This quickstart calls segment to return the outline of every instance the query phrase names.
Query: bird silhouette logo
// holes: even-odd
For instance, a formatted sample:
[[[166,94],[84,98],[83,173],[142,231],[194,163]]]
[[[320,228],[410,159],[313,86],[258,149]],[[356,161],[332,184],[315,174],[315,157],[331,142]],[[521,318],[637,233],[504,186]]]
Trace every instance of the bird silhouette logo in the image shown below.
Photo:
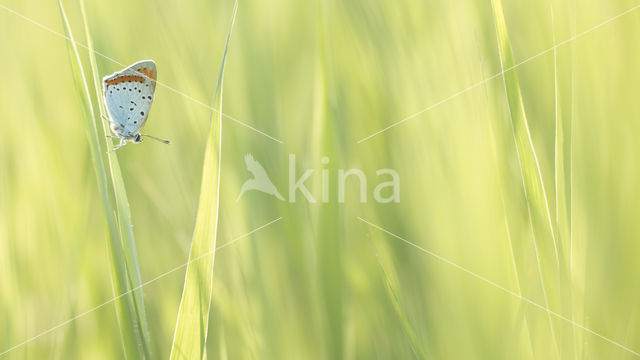
[[[237,199],[238,202],[242,196],[246,191],[255,190],[263,192],[274,196],[280,200],[285,200],[279,192],[268,176],[263,166],[259,162],[254,159],[252,154],[246,154],[244,159],[247,169],[253,174],[253,178],[246,181],[242,186],[241,191]]]

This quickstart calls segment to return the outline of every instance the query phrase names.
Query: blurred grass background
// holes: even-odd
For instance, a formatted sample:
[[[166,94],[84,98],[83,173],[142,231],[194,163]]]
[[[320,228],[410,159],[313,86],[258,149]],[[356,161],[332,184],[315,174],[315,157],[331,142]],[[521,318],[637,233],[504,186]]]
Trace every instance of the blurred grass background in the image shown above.
[[[500,76],[358,145],[357,141],[500,71],[501,67],[491,0],[419,1],[240,1],[225,77],[224,112],[284,142],[280,144],[230,120],[224,120],[219,246],[279,217],[283,219],[217,252],[207,347],[210,359],[391,358],[557,358],[630,359],[638,356],[553,316],[505,293],[358,220],[359,216],[540,304],[544,303],[538,271],[543,272],[550,309],[635,351],[640,351],[639,234],[638,152],[640,71],[638,67],[640,10],[622,17],[551,51],[516,68],[533,146],[537,153],[554,229],[565,262],[556,267],[550,236],[536,236],[540,253],[537,262],[504,84]],[[107,253],[107,228],[69,62],[66,40],[4,9],[9,8],[60,33],[64,32],[56,2],[0,0],[0,243],[0,353],[113,297]],[[149,280],[186,262],[195,220],[210,109],[159,85],[145,132],[173,140],[170,147],[149,141],[117,151],[131,207],[142,281]],[[87,1],[87,15],[96,50],[126,65],[148,57],[156,60],[160,81],[208,105],[216,85],[232,1]],[[516,64],[639,4],[630,0],[609,0],[529,2],[507,0],[501,4]],[[113,304],[109,304],[6,354],[4,358],[123,358],[120,332]],[[318,169],[309,185],[320,199],[320,169],[329,169],[334,182],[338,169],[361,168],[367,174],[369,203],[360,204],[355,183],[351,182],[346,203],[338,204],[333,181],[330,203],[286,202],[252,191],[236,202],[241,185],[249,176],[242,158],[252,152],[285,197],[288,181],[288,154],[296,154],[298,177],[308,168]],[[168,359],[185,273],[178,271],[143,287],[153,356]],[[401,178],[401,203],[379,204],[371,200],[379,168],[396,168]],[[64,2],[76,39],[86,45],[78,2]],[[123,67],[97,55],[97,66],[103,76]],[[326,154],[330,165],[319,162]]]

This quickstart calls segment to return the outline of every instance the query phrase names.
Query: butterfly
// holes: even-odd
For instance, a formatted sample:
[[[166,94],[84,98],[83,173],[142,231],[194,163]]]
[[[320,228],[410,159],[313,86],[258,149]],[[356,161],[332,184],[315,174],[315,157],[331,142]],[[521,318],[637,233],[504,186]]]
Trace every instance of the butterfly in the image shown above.
[[[130,141],[136,143],[142,142],[142,136],[149,137],[169,145],[170,141],[139,132],[146,122],[153,99],[157,76],[156,66],[154,60],[144,60],[135,63],[124,69],[103,78],[103,87],[104,97],[109,117],[110,127],[114,134],[107,137],[120,139],[120,143],[110,151],[114,151],[124,146]]]

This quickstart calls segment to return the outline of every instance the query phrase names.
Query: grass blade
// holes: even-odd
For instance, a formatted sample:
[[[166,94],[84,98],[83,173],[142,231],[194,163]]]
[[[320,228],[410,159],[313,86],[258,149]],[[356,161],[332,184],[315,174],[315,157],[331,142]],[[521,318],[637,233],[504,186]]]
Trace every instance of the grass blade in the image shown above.
[[[519,261],[514,252],[514,243],[511,234],[511,227],[510,223],[513,221],[508,210],[505,192],[504,181],[500,175],[504,172],[498,159],[498,143],[496,138],[499,137],[497,126],[493,123],[488,104],[490,104],[488,84],[482,84],[483,97],[485,106],[483,106],[484,114],[487,120],[487,129],[491,156],[494,169],[497,175],[498,187],[504,220],[504,228],[512,264],[515,283],[517,293],[522,294],[520,275],[518,269],[518,262],[522,267],[522,261]],[[528,318],[524,308],[525,304],[521,303],[518,313],[521,318],[517,319],[524,324],[524,330],[529,345],[533,350],[533,344],[531,340],[531,330]],[[482,72],[484,61],[480,48],[478,48],[480,63],[480,71]]]
[[[568,169],[571,169],[571,153],[566,151],[571,149],[571,119],[575,110],[570,106],[561,105],[566,102],[570,105],[572,101],[562,101],[567,98],[572,99],[574,95],[573,83],[574,69],[572,62],[574,57],[570,50],[562,54],[558,48],[553,48],[555,119],[554,161],[555,165],[554,173],[555,191],[555,221],[558,243],[561,250],[560,265],[562,312],[571,315],[570,319],[576,321],[573,307],[575,295],[571,269],[572,246],[570,233],[571,229],[570,206],[571,183]],[[561,26],[564,22],[556,18],[556,8],[562,10],[562,6],[554,6],[554,0],[549,0],[552,36],[554,47],[557,43],[557,32],[562,30]],[[566,333],[570,333],[574,339],[572,346],[564,346],[569,352],[562,357],[576,357],[580,348],[577,331],[574,327],[566,329]],[[558,10],[561,19],[567,16]],[[568,78],[563,78],[562,74],[568,74]]]
[[[326,353],[325,357],[332,359],[343,359],[345,352],[345,318],[344,269],[343,256],[345,248],[341,239],[345,238],[343,210],[336,202],[326,202],[318,209],[316,216],[317,267],[319,286],[322,296],[320,304],[323,314],[323,327]],[[320,166],[335,174],[341,166],[340,147],[336,122],[338,117],[332,106],[336,84],[331,62],[330,5],[325,2],[319,2],[316,17],[316,51],[313,102],[313,150],[315,159],[328,158],[330,163]],[[315,185],[324,196],[337,193],[337,183],[326,182],[327,190],[324,183]]]
[[[400,303],[398,294],[394,288],[391,280],[381,260],[374,242],[370,237],[371,244],[377,261],[385,281],[387,292],[392,303],[397,316],[400,321],[406,336],[408,337],[412,351],[417,359],[425,359],[427,358],[424,351],[421,346],[405,313]]]
[[[143,299],[142,282],[133,232],[133,228],[129,203],[116,152],[108,151],[108,157],[116,201],[117,219],[125,263],[125,272],[128,282],[127,288],[129,305],[136,317],[135,328],[137,332],[136,337],[138,346],[147,359],[150,355],[150,343],[146,312]],[[90,61],[95,89],[98,99],[98,104],[104,139],[110,132],[104,119],[107,115],[101,95],[101,82],[93,48],[93,44],[89,29],[85,8],[85,0],[80,1],[86,35]],[[113,148],[112,141],[106,141],[109,151]]]
[[[507,29],[501,0],[492,0],[492,5],[497,35],[504,84],[511,121],[511,128],[516,147],[527,205],[539,280],[545,307],[549,308],[549,300],[544,278],[551,279],[552,289],[557,289],[558,281],[556,269],[559,269],[559,252],[551,217],[550,209],[544,185],[540,166],[533,143],[527,120],[522,94],[517,75],[513,69],[515,64]],[[551,339],[554,345],[555,353],[558,357],[560,352],[551,314],[547,312]],[[551,244],[540,240],[550,240]],[[512,69],[505,73],[503,69]],[[558,294],[556,290],[551,294]]]
[[[105,137],[106,131],[103,123],[103,133],[99,136],[96,121],[96,113],[80,56],[62,2],[59,0],[59,6],[66,33],[69,38],[69,50],[76,88],[81,101],[95,170],[106,213],[110,235],[108,245],[112,283],[115,296],[125,294],[115,302],[124,350],[128,359],[151,358],[149,347],[149,338],[145,312],[142,298],[141,281],[132,229],[129,206],[123,181],[115,153],[109,156],[110,169],[106,168],[99,139]],[[105,114],[100,99],[99,79],[83,3],[81,3],[92,68],[97,100],[100,114]],[[107,174],[112,174],[113,195],[109,190]],[[116,215],[114,218],[111,196],[116,198]]]
[[[515,64],[505,22],[501,0],[492,0],[493,5],[502,69],[513,69],[504,73],[503,77],[508,99],[509,108],[514,136],[518,150],[518,154],[521,165],[528,199],[533,217],[540,220],[540,225],[544,225],[546,231],[545,236],[550,236],[553,242],[554,255],[557,263],[559,257],[557,245],[544,185],[540,167],[530,133],[518,78],[514,68]]]
[[[216,239],[218,220],[220,181],[220,167],[222,143],[222,113],[223,81],[226,58],[238,4],[235,2],[228,30],[213,102],[217,112],[213,111],[205,151],[199,205],[182,295],[173,341],[170,359],[206,359],[206,344],[208,328],[209,314],[211,305]]]

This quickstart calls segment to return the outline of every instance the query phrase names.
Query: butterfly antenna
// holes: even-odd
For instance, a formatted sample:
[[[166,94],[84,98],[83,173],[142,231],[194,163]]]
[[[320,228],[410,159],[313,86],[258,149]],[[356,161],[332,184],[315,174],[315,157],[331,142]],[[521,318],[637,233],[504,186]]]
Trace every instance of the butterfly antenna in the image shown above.
[[[170,140],[164,139],[150,135],[146,134],[140,134],[140,135],[151,138],[158,141],[166,144],[170,144]]]

